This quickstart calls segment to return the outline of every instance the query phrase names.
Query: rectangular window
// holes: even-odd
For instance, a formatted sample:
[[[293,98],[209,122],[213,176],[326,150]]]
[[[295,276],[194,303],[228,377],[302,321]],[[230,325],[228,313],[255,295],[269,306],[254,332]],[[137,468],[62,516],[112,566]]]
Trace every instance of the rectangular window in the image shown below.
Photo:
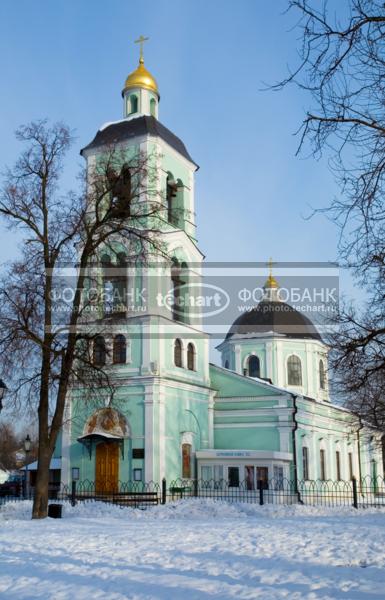
[[[274,477],[274,486],[275,490],[282,490],[284,489],[283,480],[283,468],[282,466],[274,465],[273,469]]]
[[[142,481],[142,469],[138,468],[134,468],[136,469],[133,469],[133,477],[134,481]]]
[[[202,478],[203,482],[207,482],[211,480],[212,478],[212,467],[210,466],[202,466],[201,469],[201,480]]]
[[[320,451],[320,479],[323,481],[327,480],[326,479],[326,470],[325,455],[325,451],[326,450],[322,449]]]
[[[338,451],[336,451],[336,470],[337,480],[340,481],[341,481],[341,467],[340,452]]]
[[[214,487],[215,489],[219,489],[224,486],[223,465],[214,465]]]
[[[255,479],[254,475],[255,471],[254,466],[245,466],[245,479],[246,489],[249,490],[254,490],[255,488],[255,483],[254,479]]]
[[[309,453],[308,448],[304,446],[302,449],[303,475],[303,479],[305,480],[309,480]]]
[[[182,444],[182,477],[187,479],[191,478],[191,444]]]
[[[266,467],[257,467],[257,490],[258,488],[259,490],[262,485],[262,489],[268,489],[268,468]]]
[[[353,456],[352,452],[349,452],[348,455],[349,473],[349,479],[352,480],[354,476],[353,463]]]
[[[377,469],[377,464],[375,460],[373,459],[372,458],[371,464],[372,480],[372,484],[374,493],[378,493],[378,488]]]
[[[228,470],[228,475],[229,487],[239,487],[239,468],[237,467],[229,467]]]
[[[144,459],[144,449],[142,448],[134,448],[132,451],[132,458],[135,459]]]
[[[214,465],[214,479],[215,481],[219,481],[223,480],[223,465]]]

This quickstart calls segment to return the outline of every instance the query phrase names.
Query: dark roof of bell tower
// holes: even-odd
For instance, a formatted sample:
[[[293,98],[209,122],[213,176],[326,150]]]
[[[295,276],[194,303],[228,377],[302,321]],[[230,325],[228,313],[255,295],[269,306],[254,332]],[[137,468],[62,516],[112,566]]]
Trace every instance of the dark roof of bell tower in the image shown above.
[[[97,148],[106,145],[114,145],[146,134],[160,138],[173,148],[180,154],[189,161],[198,166],[191,157],[182,141],[168,129],[152,116],[142,116],[137,118],[127,120],[123,120],[109,125],[98,131],[91,143],[86,146],[81,150],[81,154],[86,150]]]

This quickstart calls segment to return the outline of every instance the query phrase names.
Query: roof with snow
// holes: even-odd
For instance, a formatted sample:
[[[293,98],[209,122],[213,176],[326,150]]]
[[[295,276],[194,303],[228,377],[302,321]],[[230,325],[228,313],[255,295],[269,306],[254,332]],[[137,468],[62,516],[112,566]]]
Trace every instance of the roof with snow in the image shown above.
[[[182,141],[155,118],[151,116],[143,116],[133,119],[124,119],[100,128],[92,142],[83,148],[80,153],[81,155],[85,151],[107,145],[112,145],[116,144],[145,135],[149,135],[160,138],[173,148],[186,159],[198,167],[191,157]]]

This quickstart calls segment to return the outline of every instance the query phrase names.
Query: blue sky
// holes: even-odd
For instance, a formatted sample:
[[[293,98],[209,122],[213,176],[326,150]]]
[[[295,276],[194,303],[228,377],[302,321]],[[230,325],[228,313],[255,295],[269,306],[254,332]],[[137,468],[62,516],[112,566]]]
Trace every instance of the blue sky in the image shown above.
[[[261,91],[265,82],[272,83],[286,75],[288,64],[295,64],[300,32],[293,27],[297,16],[285,13],[287,0],[268,2],[264,0],[112,0],[108,2],[97,0],[17,0],[3,0],[0,4],[0,70],[2,78],[0,121],[0,168],[13,162],[20,150],[13,134],[18,125],[42,117],[64,121],[76,130],[77,138],[67,165],[66,185],[73,186],[81,160],[77,151],[90,141],[101,124],[122,117],[121,91],[125,78],[137,65],[138,47],[132,42],[141,34],[151,37],[145,48],[145,64],[158,81],[161,97],[159,116],[162,123],[184,140],[193,158],[200,166],[196,180],[196,203],[199,245],[209,261],[265,261],[272,255],[276,261],[326,261],[335,259],[338,231],[320,214],[309,221],[310,206],[324,207],[338,191],[328,170],[326,160],[316,161],[295,156],[298,140],[294,135],[310,99],[293,87],[280,92]],[[0,225],[0,262],[10,259],[16,252],[17,239]],[[351,283],[344,279],[345,290],[351,291]]]

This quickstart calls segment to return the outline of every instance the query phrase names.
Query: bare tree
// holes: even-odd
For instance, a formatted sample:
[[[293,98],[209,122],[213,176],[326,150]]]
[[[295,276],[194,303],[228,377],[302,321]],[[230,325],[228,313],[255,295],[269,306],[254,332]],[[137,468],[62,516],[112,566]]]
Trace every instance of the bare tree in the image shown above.
[[[13,169],[8,170],[0,199],[0,212],[10,227],[21,229],[23,236],[22,256],[10,265],[0,284],[0,349],[3,375],[13,383],[13,395],[38,411],[38,465],[32,518],[43,518],[47,515],[49,467],[58,433],[61,429],[67,393],[71,385],[82,385],[103,391],[113,385],[102,365],[95,364],[90,346],[103,325],[100,295],[88,299],[87,292],[94,282],[100,289],[100,276],[97,269],[100,251],[113,246],[114,239],[124,240],[127,250],[127,260],[144,260],[153,252],[161,252],[162,248],[157,236],[163,208],[157,197],[157,184],[153,157],[137,155],[129,160],[118,148],[105,148],[94,171],[86,174],[84,187],[79,194],[60,194],[60,179],[63,168],[63,160],[72,142],[71,132],[63,123],[49,127],[43,120],[20,128],[16,137],[27,146]],[[71,297],[60,294],[69,284],[63,273],[64,268],[72,270]],[[92,305],[96,312],[86,311]]]
[[[0,469],[7,471],[15,469],[17,465],[16,452],[19,448],[19,439],[12,425],[8,422],[2,422],[0,425]]]
[[[277,90],[294,83],[309,94],[311,106],[305,116],[299,132],[300,138],[298,152],[304,152],[308,146],[315,158],[326,152],[331,168],[340,186],[340,195],[332,200],[329,206],[322,210],[340,229],[339,257],[342,266],[351,270],[359,286],[366,289],[368,301],[359,309],[351,302],[342,302],[336,318],[333,322],[334,329],[328,341],[332,347],[331,364],[339,387],[347,391],[349,404],[368,419],[369,415],[364,409],[362,399],[371,396],[371,403],[375,402],[379,383],[383,382],[385,367],[385,202],[385,4],[378,0],[349,0],[345,2],[320,2],[316,0],[289,0],[289,8],[299,14],[298,26],[302,32],[299,64],[284,80],[272,87]],[[378,425],[377,417],[370,420]]]

